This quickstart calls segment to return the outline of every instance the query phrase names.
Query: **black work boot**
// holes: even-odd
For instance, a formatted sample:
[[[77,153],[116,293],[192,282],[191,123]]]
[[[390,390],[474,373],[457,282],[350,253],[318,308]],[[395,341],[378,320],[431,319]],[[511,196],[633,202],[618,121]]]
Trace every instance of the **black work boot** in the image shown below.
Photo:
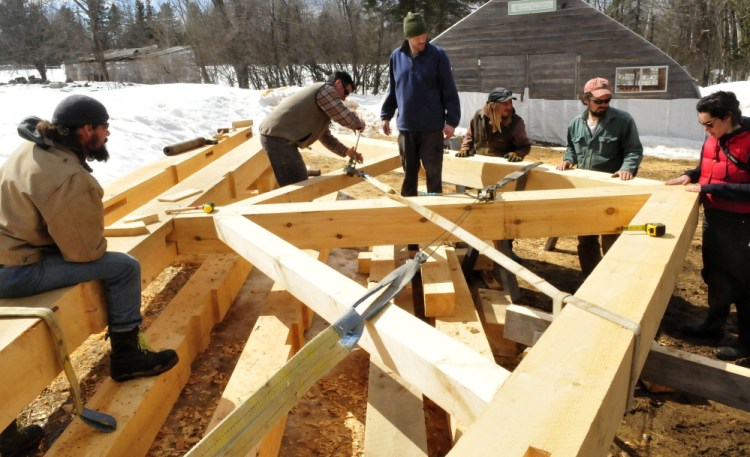
[[[116,381],[121,382],[140,377],[147,377],[157,375],[167,371],[176,365],[179,361],[177,353],[173,350],[169,349],[156,352],[150,349],[140,333],[139,327],[127,332],[108,332],[111,340],[110,369],[111,377]]]
[[[19,457],[26,454],[30,451],[37,449],[43,437],[43,429],[38,425],[30,425],[19,429],[14,420],[0,435],[0,455],[3,457]]]
[[[745,345],[740,343],[733,346],[726,346],[718,347],[715,351],[716,356],[721,360],[729,361],[733,361],[742,358],[750,356],[750,349]]]
[[[703,322],[695,324],[688,324],[682,327],[682,333],[688,337],[719,339],[722,338],[724,334],[724,326],[721,320],[713,318],[709,316]]]

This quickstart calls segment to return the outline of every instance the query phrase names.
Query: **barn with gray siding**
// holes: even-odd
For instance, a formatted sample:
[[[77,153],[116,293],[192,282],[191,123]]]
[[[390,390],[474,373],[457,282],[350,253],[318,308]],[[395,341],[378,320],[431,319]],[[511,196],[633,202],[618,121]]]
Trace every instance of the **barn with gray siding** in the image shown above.
[[[450,59],[459,91],[488,93],[493,87],[504,86],[521,95],[527,87],[531,99],[563,100],[577,100],[586,81],[597,76],[608,78],[615,86],[615,98],[664,99],[693,99],[700,96],[696,83],[683,67],[651,43],[581,0],[491,0],[434,39],[433,43],[445,49]]]
[[[192,48],[179,46],[162,49],[154,46],[107,51],[104,55],[108,73],[111,81],[148,84],[183,83],[202,83],[202,78],[198,68],[195,64]],[[103,78],[100,67],[92,55],[73,63],[66,63],[66,79],[76,81],[101,81]]]

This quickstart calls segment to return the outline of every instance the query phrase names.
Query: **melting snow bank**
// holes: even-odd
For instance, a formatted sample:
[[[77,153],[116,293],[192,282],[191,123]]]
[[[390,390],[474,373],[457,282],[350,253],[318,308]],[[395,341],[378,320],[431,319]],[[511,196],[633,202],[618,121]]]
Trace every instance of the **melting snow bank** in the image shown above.
[[[673,159],[694,160],[697,162],[703,142],[672,138],[651,136],[641,136],[641,141],[644,147],[644,155],[665,159]]]

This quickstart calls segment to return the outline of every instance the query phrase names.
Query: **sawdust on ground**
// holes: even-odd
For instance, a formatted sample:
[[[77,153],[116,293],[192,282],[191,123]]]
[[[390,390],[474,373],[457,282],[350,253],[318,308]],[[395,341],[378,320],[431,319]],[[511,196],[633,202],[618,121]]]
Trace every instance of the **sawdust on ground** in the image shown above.
[[[717,457],[750,455],[750,414],[680,392],[652,393],[639,384],[633,408],[625,414],[609,455],[618,457],[691,456]],[[191,377],[148,453],[150,457],[182,456],[199,440],[262,307],[263,298],[270,288],[270,280],[254,270],[240,295],[256,299],[238,299],[223,322],[215,327],[210,345],[193,363]],[[291,411],[279,455],[287,457],[320,456],[343,457],[363,455],[364,429],[367,399],[368,354],[362,350],[356,350],[313,387]],[[706,308],[706,289],[700,276],[701,260],[701,237],[698,229],[687,256],[657,338],[662,344],[711,357],[715,342],[684,339],[678,330],[682,324],[702,318]],[[513,250],[523,259],[526,266],[564,291],[573,293],[582,283],[577,260],[575,238],[560,238],[555,251],[544,251],[545,239],[517,239]],[[29,455],[41,456],[70,421],[73,409],[66,381],[60,376],[22,415],[22,422],[44,424],[45,438],[40,451]],[[84,397],[88,398],[108,373],[107,343],[101,335],[95,335],[74,354],[73,360],[82,382]],[[147,322],[173,297],[197,266],[185,261],[168,269],[143,293]],[[695,166],[693,162],[645,157],[639,176],[659,180],[670,179]],[[437,408],[431,404],[428,408],[431,457],[442,456],[448,452],[448,428],[429,411]],[[356,271],[357,249],[333,250],[328,263],[348,276],[365,281]],[[549,310],[547,301],[522,283],[521,304]],[[560,160],[561,152],[536,146],[528,159],[553,164]],[[341,161],[315,155],[305,155],[309,165],[327,171],[342,167]],[[378,198],[378,193],[364,183],[345,189],[352,198]],[[390,173],[380,178],[397,189],[401,183],[401,174]],[[327,325],[318,317],[306,336],[310,338]],[[736,319],[733,312],[729,328],[736,333]]]

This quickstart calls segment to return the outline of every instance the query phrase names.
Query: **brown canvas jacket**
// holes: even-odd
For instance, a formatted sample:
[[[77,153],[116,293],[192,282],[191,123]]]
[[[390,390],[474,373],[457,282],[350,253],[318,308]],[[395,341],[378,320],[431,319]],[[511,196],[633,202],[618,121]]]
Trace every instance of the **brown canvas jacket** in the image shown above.
[[[490,120],[483,114],[483,109],[479,109],[472,118],[470,122],[462,143],[462,149],[466,149],[473,153],[501,157],[510,152],[514,152],[523,158],[527,156],[531,149],[531,145],[525,129],[525,124],[522,118],[513,111],[511,123],[501,131],[491,133]]]
[[[39,261],[46,251],[59,251],[68,262],[84,262],[96,260],[106,252],[107,244],[103,234],[103,190],[96,179],[84,167],[73,152],[49,143],[42,145],[27,141],[17,149],[0,168],[0,264],[7,266],[31,264]]]

